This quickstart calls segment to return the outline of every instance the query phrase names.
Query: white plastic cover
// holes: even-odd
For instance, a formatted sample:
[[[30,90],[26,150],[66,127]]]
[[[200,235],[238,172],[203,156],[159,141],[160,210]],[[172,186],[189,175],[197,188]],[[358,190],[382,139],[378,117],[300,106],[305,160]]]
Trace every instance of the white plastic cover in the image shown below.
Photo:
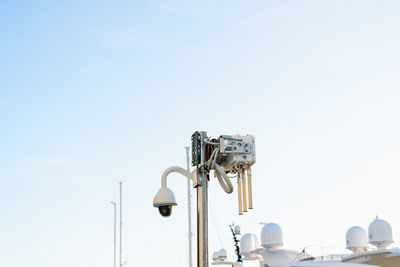
[[[166,187],[162,187],[158,192],[154,198],[153,201],[153,206],[156,207],[163,205],[173,205],[173,206],[177,205],[176,199],[174,194],[173,191]]]
[[[279,225],[275,223],[266,223],[262,229],[261,234],[261,243],[262,247],[274,249],[281,248],[283,245],[282,231]]]
[[[236,235],[240,235],[240,227],[241,226],[237,225],[234,227],[234,231]]]
[[[246,258],[250,257],[251,259],[253,256],[251,252],[260,247],[259,244],[259,242],[256,235],[252,233],[245,233],[240,240],[240,254]]]
[[[213,261],[217,261],[219,258],[219,253],[220,252],[216,251],[212,254],[212,259]]]
[[[346,249],[348,249],[354,252],[355,253],[364,252],[367,250],[368,244],[368,240],[366,231],[361,227],[357,226],[354,226],[349,229],[346,233]]]
[[[227,257],[227,253],[225,249],[220,249],[218,252],[218,257],[220,261],[224,261]]]
[[[389,245],[393,243],[392,230],[392,229],[389,223],[384,220],[379,219],[375,219],[369,226],[368,230],[369,238],[369,242],[373,245],[377,247],[379,249],[384,249]]]

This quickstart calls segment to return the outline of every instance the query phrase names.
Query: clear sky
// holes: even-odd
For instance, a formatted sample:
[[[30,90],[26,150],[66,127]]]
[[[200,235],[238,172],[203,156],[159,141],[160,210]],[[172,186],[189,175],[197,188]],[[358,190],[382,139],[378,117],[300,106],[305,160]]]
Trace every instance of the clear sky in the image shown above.
[[[400,34],[400,2],[371,0],[277,1],[183,1],[173,0],[155,1],[14,1],[2,0],[0,7],[0,267],[112,267],[113,210],[109,202],[118,198],[118,181],[124,180],[124,258],[126,266],[155,267],[187,266],[186,182],[180,175],[172,175],[168,182],[180,202],[170,218],[161,218],[152,205],[152,198],[159,188],[161,174],[165,168],[174,165],[185,166],[185,146],[190,145],[190,136],[196,130],[203,130],[216,137],[222,134],[253,134],[256,138],[257,162],[254,168],[254,210],[242,217],[237,216],[236,192],[227,196],[213,178],[210,185],[210,252],[225,247],[232,259],[233,251],[228,224],[234,221],[241,225],[243,232],[260,233],[262,222],[277,222],[283,229],[285,246],[294,249],[317,246],[343,249],[345,231],[352,225],[367,226],[376,215],[392,223],[395,242],[400,240],[399,164],[400,160]]]

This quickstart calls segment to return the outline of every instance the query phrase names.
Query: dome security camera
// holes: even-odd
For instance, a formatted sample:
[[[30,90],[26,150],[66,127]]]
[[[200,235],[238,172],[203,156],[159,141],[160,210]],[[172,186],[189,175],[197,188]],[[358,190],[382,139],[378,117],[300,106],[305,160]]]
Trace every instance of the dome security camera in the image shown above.
[[[176,206],[177,204],[173,191],[166,187],[162,187],[158,192],[154,198],[153,201],[153,206],[157,208],[158,208],[160,214],[164,217],[168,217],[171,215],[172,211],[172,206]]]
[[[172,211],[172,205],[162,205],[164,206],[159,206],[158,208],[159,210],[159,214],[160,212],[161,216],[165,217],[169,217],[171,215]]]

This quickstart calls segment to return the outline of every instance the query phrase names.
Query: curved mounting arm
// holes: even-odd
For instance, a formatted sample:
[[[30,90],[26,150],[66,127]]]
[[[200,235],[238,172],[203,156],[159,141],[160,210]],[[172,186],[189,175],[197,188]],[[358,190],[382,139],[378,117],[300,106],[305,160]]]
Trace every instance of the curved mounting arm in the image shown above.
[[[189,179],[192,180],[193,183],[195,183],[195,175],[192,173],[182,168],[177,166],[173,166],[168,168],[163,172],[161,182],[161,187],[167,187],[167,176],[171,173],[176,172],[181,174],[185,176]]]

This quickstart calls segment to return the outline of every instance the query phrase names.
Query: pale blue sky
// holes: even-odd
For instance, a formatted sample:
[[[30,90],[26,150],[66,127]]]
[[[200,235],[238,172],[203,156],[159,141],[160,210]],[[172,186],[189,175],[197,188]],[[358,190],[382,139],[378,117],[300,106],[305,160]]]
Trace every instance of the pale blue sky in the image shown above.
[[[152,198],[158,190],[162,171],[172,165],[185,166],[185,146],[189,144],[191,134],[196,130],[206,130],[210,135],[250,133],[256,136],[257,162],[254,168],[254,184],[255,210],[242,217],[236,216],[236,194],[227,196],[213,179],[210,188],[210,252],[221,248],[217,235],[218,230],[225,246],[233,258],[228,224],[234,220],[241,225],[244,232],[251,231],[259,235],[261,221],[273,221],[282,225],[286,247],[297,249],[308,246],[344,247],[344,234],[348,227],[355,225],[366,227],[376,214],[392,223],[395,241],[400,241],[400,225],[398,187],[400,151],[400,74],[399,1],[354,1],[158,1],[1,1],[0,9],[0,267],[30,267],[112,267],[112,207],[108,202],[118,198],[117,180],[124,180],[125,217],[124,256],[128,266],[187,266],[185,181],[177,175],[170,176],[170,186],[176,193],[179,203],[170,219],[161,218],[152,205]],[[221,228],[216,230],[213,221]]]

